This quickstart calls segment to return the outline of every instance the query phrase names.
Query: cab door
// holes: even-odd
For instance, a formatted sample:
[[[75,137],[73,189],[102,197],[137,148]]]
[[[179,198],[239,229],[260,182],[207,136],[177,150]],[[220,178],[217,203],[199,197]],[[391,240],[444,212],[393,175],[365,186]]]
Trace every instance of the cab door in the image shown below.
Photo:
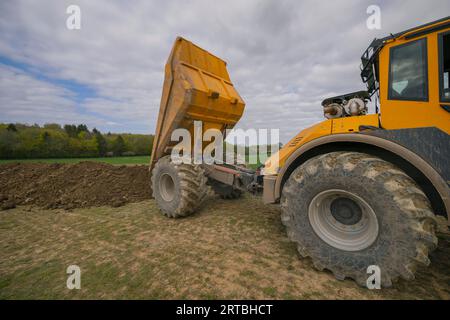
[[[435,32],[413,38],[396,39],[385,46],[380,54],[380,78],[381,126],[386,129],[395,129],[429,127],[435,127],[450,134],[450,106],[449,93],[448,36],[450,29],[439,33]]]
[[[447,121],[450,121],[449,114],[450,116],[450,31],[449,31],[438,34],[438,40],[439,68],[439,103],[441,108],[447,112]],[[448,122],[447,125],[450,125]]]

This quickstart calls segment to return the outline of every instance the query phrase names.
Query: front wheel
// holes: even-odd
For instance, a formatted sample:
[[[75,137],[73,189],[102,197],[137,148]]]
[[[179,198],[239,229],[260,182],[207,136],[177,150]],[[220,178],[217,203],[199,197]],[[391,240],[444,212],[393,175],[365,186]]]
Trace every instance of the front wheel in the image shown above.
[[[429,265],[428,253],[438,245],[435,233],[436,221],[427,198],[410,177],[391,163],[367,154],[354,152],[333,152],[312,158],[293,171],[283,188],[281,202],[282,222],[286,226],[289,238],[296,243],[300,256],[310,257],[318,270],[329,269],[337,279],[353,278],[359,284],[365,286],[368,277],[367,268],[373,265],[378,267],[381,272],[381,286],[388,287],[398,278],[413,279],[417,265]]]

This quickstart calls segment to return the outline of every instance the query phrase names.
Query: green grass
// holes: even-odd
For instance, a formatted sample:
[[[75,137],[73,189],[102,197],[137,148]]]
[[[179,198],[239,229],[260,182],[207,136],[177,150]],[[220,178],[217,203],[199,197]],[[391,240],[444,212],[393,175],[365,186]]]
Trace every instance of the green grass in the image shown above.
[[[50,159],[0,159],[0,164],[13,163],[61,163],[65,164],[78,163],[84,161],[102,162],[111,164],[116,165],[127,165],[150,164],[150,156],[129,156],[127,157],[110,157],[88,158],[72,158]]]
[[[38,159],[0,159],[0,164],[15,163],[58,163],[67,164],[78,163],[84,161],[102,162],[111,164],[116,165],[131,165],[150,164],[150,156],[125,156],[123,157],[110,157],[88,158],[60,158]],[[255,169],[262,164],[258,162],[259,163],[247,165],[250,169]],[[257,160],[253,157],[251,159],[253,163]]]

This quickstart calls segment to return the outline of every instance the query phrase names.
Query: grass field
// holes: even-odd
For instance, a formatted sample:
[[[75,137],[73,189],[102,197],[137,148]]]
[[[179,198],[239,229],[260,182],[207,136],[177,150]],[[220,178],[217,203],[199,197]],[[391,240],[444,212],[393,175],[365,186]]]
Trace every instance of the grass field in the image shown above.
[[[150,156],[130,156],[128,157],[110,157],[88,158],[64,158],[34,159],[0,159],[0,164],[15,163],[60,163],[65,164],[78,163],[84,161],[102,162],[107,163],[114,165],[131,165],[150,164]],[[247,166],[252,169],[256,169],[260,164],[255,162],[257,162],[255,157],[253,157],[250,162],[252,163]]]
[[[431,256],[432,265],[428,268],[421,270],[413,282],[399,281],[393,288],[381,290],[370,290],[359,287],[352,280],[338,281],[329,272],[317,272],[309,259],[299,259],[295,246],[287,238],[279,217],[279,207],[264,205],[257,197],[247,196],[239,200],[223,200],[212,197],[197,214],[183,219],[169,219],[162,216],[153,200],[129,204],[120,208],[99,207],[69,211],[47,210],[25,206],[6,211],[0,211],[0,299],[158,299],[162,298],[173,299],[253,299],[450,299],[450,234],[439,233],[440,247]],[[69,265],[78,265],[81,270],[81,290],[69,290],[66,286],[67,277],[66,270]]]
[[[50,159],[20,159],[14,160],[6,159],[0,159],[0,164],[11,163],[18,163],[16,162],[25,163],[61,163],[65,164],[76,163],[84,161],[88,161],[101,162],[107,163],[115,165],[125,165],[146,164],[150,164],[150,156],[131,156],[127,157],[110,157],[88,158],[72,158]]]

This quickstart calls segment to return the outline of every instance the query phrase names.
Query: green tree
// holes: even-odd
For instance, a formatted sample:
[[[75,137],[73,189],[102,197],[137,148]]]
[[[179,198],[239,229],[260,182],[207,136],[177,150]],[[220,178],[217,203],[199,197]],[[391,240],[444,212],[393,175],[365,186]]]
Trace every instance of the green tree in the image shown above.
[[[0,158],[14,158],[15,156],[15,150],[17,146],[20,142],[19,142],[17,134],[15,132],[8,130],[0,130]]]
[[[42,127],[38,125],[30,125],[18,123],[10,124],[0,123],[0,158],[7,159],[44,158],[77,157],[88,157],[105,156],[109,151],[117,155],[123,155],[127,153],[138,155],[148,155],[151,151],[154,136],[150,135],[134,134],[119,134],[110,133],[103,135],[96,128],[89,132],[86,125],[80,125],[70,124],[64,125],[62,130],[60,125],[56,124],[47,124]],[[82,132],[77,132],[79,128]]]
[[[18,131],[16,127],[13,123],[10,123],[9,125],[8,123],[7,130],[12,132],[16,132]]]
[[[65,126],[64,124],[64,129],[69,137],[76,137],[78,133],[77,130],[77,126],[75,125],[70,125],[66,124]]]
[[[46,129],[57,130],[62,130],[61,125],[60,125],[56,123],[46,123],[48,124],[44,124],[44,128]]]
[[[78,125],[76,130],[77,132],[78,135],[81,132],[87,132],[89,133],[88,127],[84,124],[79,124],[81,125]]]
[[[107,152],[107,142],[103,136],[98,130],[97,133],[95,135],[95,142],[96,140],[99,156],[105,156]]]
[[[82,140],[85,140],[90,138],[90,134],[89,133],[85,131],[82,131],[78,133],[77,137]]]
[[[125,142],[121,135],[120,135],[114,140],[113,144],[113,148],[112,148],[115,155],[119,156],[124,152],[126,151],[125,144]]]
[[[50,138],[50,134],[46,131],[44,131],[41,135],[41,137],[42,141],[47,143],[48,141],[49,143]]]
[[[46,158],[51,156],[51,138],[50,134],[46,131],[43,131],[39,136],[38,143],[38,147],[37,154],[33,156],[39,157]]]

